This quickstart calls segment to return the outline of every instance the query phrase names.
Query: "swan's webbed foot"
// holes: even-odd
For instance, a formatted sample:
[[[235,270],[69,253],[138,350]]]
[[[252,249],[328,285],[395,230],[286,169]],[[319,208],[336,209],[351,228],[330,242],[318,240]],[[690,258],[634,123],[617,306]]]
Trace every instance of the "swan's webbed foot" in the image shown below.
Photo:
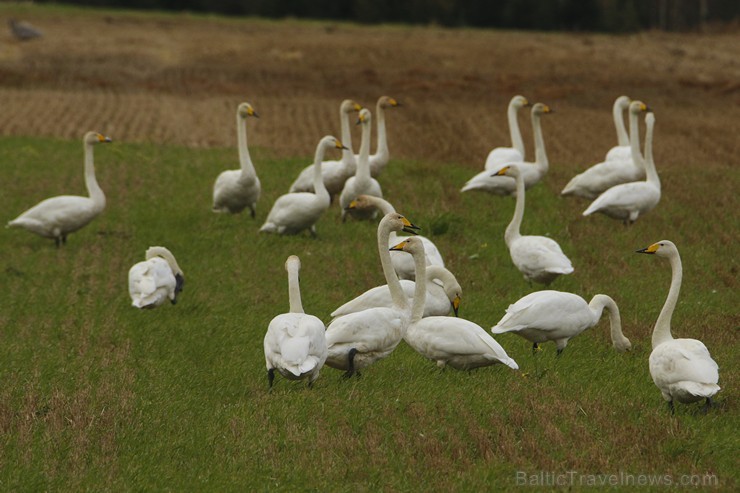
[[[268,388],[270,392],[272,389],[274,378],[274,368],[272,368],[267,371],[268,378],[268,382],[269,386]]]

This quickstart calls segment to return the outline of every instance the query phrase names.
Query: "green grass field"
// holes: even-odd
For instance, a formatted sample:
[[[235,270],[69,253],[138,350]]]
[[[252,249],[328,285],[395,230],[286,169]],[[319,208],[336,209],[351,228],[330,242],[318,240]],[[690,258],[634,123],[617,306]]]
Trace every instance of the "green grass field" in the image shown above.
[[[560,359],[551,343],[534,357],[527,341],[511,334],[496,338],[521,367],[520,373],[499,365],[470,372],[441,371],[402,343],[392,355],[348,381],[326,366],[313,389],[277,377],[275,390],[269,394],[261,342],[270,319],[288,308],[284,260],[292,253],[302,258],[301,285],[305,310],[326,321],[334,308],[383,280],[375,248],[375,223],[340,222],[336,204],[318,223],[318,238],[262,236],[256,233],[273,202],[310,158],[274,160],[267,149],[251,149],[264,188],[256,218],[212,214],[210,207],[212,182],[221,170],[237,167],[235,148],[202,150],[118,142],[95,149],[97,177],[108,198],[106,211],[89,226],[70,236],[64,248],[22,230],[0,229],[0,341],[0,489],[5,491],[160,490],[183,491],[486,491],[516,489],[518,474],[577,471],[574,488],[588,487],[588,475],[627,473],[664,476],[711,475],[710,485],[729,491],[737,486],[736,360],[732,355],[737,336],[736,210],[712,217],[713,208],[699,209],[700,198],[680,200],[669,191],[685,178],[673,172],[658,208],[629,229],[604,217],[579,217],[587,202],[559,198],[565,171],[556,172],[528,193],[523,232],[555,237],[576,266],[574,275],[557,280],[551,287],[589,297],[604,292],[617,300],[633,351],[620,355],[611,348],[607,316],[595,328],[572,340]],[[461,164],[393,161],[380,179],[386,198],[436,242],[465,291],[460,314],[488,329],[500,319],[507,306],[532,290],[511,263],[502,238],[514,208],[514,199],[456,192],[470,173]],[[648,373],[650,334],[668,290],[671,269],[665,260],[632,253],[660,239],[672,239],[683,253],[684,285],[673,321],[674,335],[703,339],[721,368],[717,406],[704,416],[697,406],[680,406],[672,417]],[[6,222],[49,195],[84,193],[80,142],[4,137],[0,139],[1,207]],[[150,245],[168,246],[185,272],[186,286],[177,305],[142,312],[130,307],[126,273]],[[696,198],[713,182],[710,175],[696,182]]]

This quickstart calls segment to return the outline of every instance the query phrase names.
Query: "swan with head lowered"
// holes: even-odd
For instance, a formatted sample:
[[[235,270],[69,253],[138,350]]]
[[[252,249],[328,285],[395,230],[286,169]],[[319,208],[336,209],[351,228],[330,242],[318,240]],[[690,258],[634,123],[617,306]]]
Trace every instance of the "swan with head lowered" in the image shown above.
[[[171,251],[164,247],[154,246],[147,249],[145,256],[145,260],[136,264],[129,269],[128,281],[129,293],[132,300],[132,306],[143,309],[150,309],[160,306],[169,300],[172,304],[176,304],[178,294],[182,291],[184,284],[184,275]]]
[[[609,313],[612,343],[615,349],[620,352],[628,351],[631,347],[630,341],[623,335],[619,310],[613,299],[605,294],[596,294],[590,302],[573,293],[549,290],[544,290],[529,294],[508,307],[505,315],[491,330],[492,334],[514,333],[533,343],[533,352],[538,348],[538,344],[550,341],[555,342],[559,356],[567,345],[569,340],[598,323],[605,307]]]
[[[661,199],[661,184],[655,166],[652,148],[654,123],[655,119],[653,113],[647,113],[646,118],[645,157],[644,161],[648,178],[644,181],[620,184],[610,188],[604,192],[583,212],[583,216],[587,216],[597,212],[604,214],[611,218],[621,220],[628,225],[633,223],[641,216],[653,209]]]
[[[377,215],[377,211],[373,209],[348,208],[349,204],[353,200],[359,195],[363,194],[382,198],[382,190],[380,185],[376,179],[372,178],[369,165],[369,155],[372,125],[371,127],[372,119],[370,111],[365,108],[360,111],[359,116],[358,124],[362,126],[362,132],[360,152],[355,175],[347,179],[340,195],[341,217],[344,222],[348,214],[356,219],[372,219]]]
[[[302,305],[299,282],[300,260],[297,256],[292,255],[286,260],[285,267],[288,274],[289,298],[289,312],[275,316],[270,322],[263,342],[268,378],[269,387],[272,388],[276,369],[284,377],[291,380],[308,379],[308,387],[312,386],[313,382],[318,378],[327,356],[327,350],[324,323],[316,317],[305,313]]]
[[[548,171],[549,167],[541,126],[541,116],[553,112],[548,106],[542,103],[536,103],[532,108],[531,112],[532,122],[534,130],[535,154],[535,163],[525,162],[522,159],[505,163],[519,165],[526,189],[541,181]],[[516,184],[512,178],[498,174],[502,164],[479,173],[467,182],[461,190],[462,192],[471,191],[482,191],[498,195],[512,195],[516,193]]]
[[[385,109],[390,108],[395,108],[402,105],[395,99],[388,96],[381,96],[376,103],[377,133],[376,153],[369,156],[369,163],[371,176],[375,178],[379,175],[389,162],[390,158],[387,136],[385,117]],[[358,155],[355,159],[359,159]]]
[[[314,180],[315,192],[302,192],[290,193],[280,196],[276,201],[259,231],[264,232],[288,235],[297,234],[306,229],[314,236],[316,235],[315,224],[324,212],[329,208],[331,200],[329,194],[324,185],[321,172],[323,158],[327,149],[346,149],[339,140],[331,136],[325,136],[320,141],[317,147],[314,160]]]
[[[558,243],[554,240],[543,236],[521,235],[520,228],[523,217],[525,202],[525,187],[519,165],[508,165],[498,171],[498,174],[513,177],[517,187],[515,211],[512,219],[505,231],[504,237],[513,262],[527,280],[545,284],[550,284],[557,276],[570,274],[574,271],[571,262],[562,251]]]
[[[645,179],[645,162],[640,150],[639,133],[639,114],[650,110],[642,101],[633,101],[629,106],[630,131],[629,138],[629,154],[624,157],[623,146],[613,147],[612,151],[619,148],[620,153],[609,153],[605,161],[597,164],[572,178],[562,191],[561,195],[573,195],[593,199],[606,190],[617,185]],[[608,158],[612,154],[622,157]]]
[[[675,244],[667,240],[663,240],[637,251],[638,253],[651,254],[669,259],[672,271],[672,278],[667,298],[654,327],[652,337],[652,351],[649,358],[649,370],[654,382],[667,402],[672,414],[674,410],[674,401],[689,403],[706,399],[705,409],[712,406],[712,397],[720,391],[718,366],[703,343],[695,339],[674,339],[671,333],[671,318],[678,300],[682,279],[682,265],[679,252]]]
[[[84,227],[94,219],[104,210],[106,203],[105,196],[96,179],[94,166],[93,151],[93,145],[112,142],[110,138],[95,132],[88,132],[83,136],[84,154],[84,178],[89,197],[64,195],[46,199],[24,212],[15,219],[9,222],[6,227],[19,227],[47,238],[53,238],[57,246],[66,243],[67,235]]]
[[[341,160],[329,160],[322,163],[322,181],[331,198],[340,193],[346,180],[356,173],[356,160],[352,148],[350,121],[349,114],[353,112],[359,112],[362,108],[359,104],[348,98],[341,103],[340,110],[341,140],[344,146]],[[314,192],[313,165],[305,167],[290,187],[289,192]]]
[[[382,198],[369,195],[359,195],[348,205],[348,209],[373,210],[376,208],[385,216],[389,213],[396,212],[395,208],[386,200]],[[411,280],[415,280],[415,272],[412,257],[401,252],[393,251],[391,254],[392,264],[395,271],[400,279]],[[431,240],[421,235],[417,235],[425,243],[425,253],[427,261],[427,265],[432,265],[444,267],[445,263],[436,245]],[[400,238],[395,231],[391,231],[389,238],[389,247],[397,244]]]
[[[384,276],[390,291],[392,302],[392,307],[376,307],[345,315],[334,320],[327,326],[326,337],[328,350],[327,365],[333,368],[346,371],[345,376],[350,377],[359,370],[389,355],[401,341],[410,320],[410,306],[391,264],[388,242],[388,237],[392,231],[404,231],[412,233],[418,228],[402,215],[397,213],[388,213],[379,223],[377,237],[377,245]],[[425,295],[417,289],[414,297]]]
[[[485,170],[492,171],[496,171],[501,165],[512,162],[523,162],[525,158],[525,149],[518,121],[518,113],[521,108],[531,105],[526,98],[520,95],[516,95],[510,100],[507,111],[507,116],[510,135],[513,147],[497,147],[490,151],[485,162]]]
[[[437,316],[423,317],[425,297],[416,293],[426,290],[426,264],[424,260],[424,245],[418,238],[409,237],[391,249],[406,252],[411,254],[417,269],[415,292],[410,323],[404,336],[404,340],[421,355],[435,362],[438,367],[449,366],[458,370],[468,370],[500,363],[518,370],[518,365],[494,339],[480,326],[470,321],[461,318],[445,316]]]
[[[246,119],[251,116],[258,118],[259,116],[249,103],[245,102],[238,105],[236,116],[238,143],[238,151],[241,168],[237,170],[227,170],[220,173],[214,184],[213,193],[213,212],[238,213],[249,207],[253,219],[255,217],[256,207],[261,191],[261,185],[250,156],[247,144]]]

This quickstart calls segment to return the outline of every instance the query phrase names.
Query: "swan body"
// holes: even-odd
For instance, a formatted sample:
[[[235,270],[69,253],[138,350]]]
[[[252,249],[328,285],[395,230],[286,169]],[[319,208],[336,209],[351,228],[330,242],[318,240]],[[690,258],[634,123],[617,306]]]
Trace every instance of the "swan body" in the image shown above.
[[[351,201],[361,194],[374,196],[382,198],[382,190],[380,185],[376,179],[372,178],[369,163],[369,155],[371,135],[371,125],[372,119],[370,111],[366,109],[362,109],[359,114],[358,124],[362,125],[362,134],[359,158],[358,159],[355,175],[348,178],[344,184],[339,200],[342,211],[341,215],[343,222],[348,215],[358,219],[374,219],[377,214],[376,209],[360,208],[348,208]]]
[[[269,385],[271,389],[276,369],[284,378],[292,380],[308,379],[309,387],[317,379],[327,357],[327,350],[324,323],[313,315],[305,314],[302,306],[299,283],[300,259],[292,254],[286,261],[285,265],[288,275],[290,311],[276,316],[270,322],[263,342]]]
[[[359,104],[348,99],[341,103],[340,110],[341,141],[345,147],[343,151],[341,160],[328,160],[322,163],[322,180],[331,198],[341,192],[346,180],[356,173],[356,160],[352,150],[351,132],[349,118],[349,114],[353,112],[359,112],[362,108]],[[315,191],[313,176],[313,164],[304,168],[290,187],[289,192],[293,193],[302,192],[311,192]]]
[[[654,163],[652,149],[653,130],[655,118],[653,113],[648,113],[646,117],[645,162],[647,177],[646,181],[627,183],[620,184],[608,189],[589,205],[583,213],[583,217],[598,212],[602,213],[612,218],[621,220],[628,224],[634,223],[638,218],[653,209],[660,202],[661,192],[660,181]]]
[[[718,366],[703,343],[695,339],[674,339],[671,333],[671,318],[677,302],[682,281],[682,265],[679,252],[675,244],[667,240],[663,240],[638,251],[638,253],[652,254],[669,259],[672,271],[672,280],[667,298],[654,327],[652,337],[652,351],[649,358],[649,368],[652,379],[673,412],[674,402],[689,403],[705,399],[707,407],[711,406],[713,396],[720,391]]]
[[[385,118],[385,109],[398,107],[402,105],[394,98],[387,96],[381,96],[376,103],[377,129],[377,136],[376,153],[369,156],[369,164],[371,175],[374,179],[379,175],[389,162],[390,156],[388,145]],[[359,156],[355,158],[359,160]]]
[[[277,199],[269,213],[264,224],[260,227],[260,232],[274,233],[288,235],[296,234],[308,228],[315,237],[315,224],[324,212],[329,208],[331,200],[328,192],[324,186],[321,173],[322,161],[326,150],[332,148],[345,149],[340,141],[331,136],[325,136],[320,141],[316,150],[314,162],[314,178],[315,192],[302,192],[290,193],[283,195]]]
[[[611,336],[613,345],[617,351],[623,352],[631,349],[631,343],[622,333],[620,313],[614,300],[608,296],[601,294],[594,295],[590,303],[578,295],[561,291],[543,290],[525,296],[507,308],[506,315],[490,330],[494,334],[511,332],[521,336],[533,343],[533,350],[540,343],[551,341],[556,343],[558,355],[562,352],[571,338],[594,326],[599,322],[604,308],[608,310],[610,317]]]
[[[449,366],[458,370],[466,370],[501,363],[518,370],[518,365],[492,337],[480,326],[470,321],[456,317],[440,316],[423,317],[425,298],[422,293],[426,290],[426,267],[424,259],[423,243],[417,237],[409,237],[393,247],[394,250],[400,250],[411,254],[417,269],[415,290],[421,291],[422,295],[415,294],[410,324],[403,339],[415,350],[423,356],[435,362],[440,367]]]
[[[360,195],[348,205],[348,209],[371,209],[376,208],[380,210],[383,215],[396,211],[392,204],[383,198],[369,195]],[[413,261],[410,255],[397,251],[391,251],[391,257],[392,265],[399,278],[405,280],[415,280],[415,271]],[[444,267],[445,263],[436,245],[429,239],[421,235],[416,236],[424,242],[427,265],[434,266]],[[398,243],[400,236],[398,236],[394,230],[390,232],[388,246],[390,247]]]
[[[531,112],[532,122],[534,130],[535,150],[536,161],[532,163],[526,162],[522,159],[508,161],[504,164],[518,164],[526,190],[540,181],[541,181],[548,171],[549,167],[540,120],[541,116],[552,111],[548,106],[537,102],[532,108]],[[486,170],[477,174],[466,183],[461,190],[462,192],[471,191],[482,191],[498,195],[516,195],[516,183],[512,178],[498,174],[498,171],[505,165],[491,166],[486,165]]]
[[[176,304],[178,294],[182,291],[184,284],[184,275],[174,256],[166,247],[154,246],[146,250],[145,260],[136,264],[129,269],[128,280],[129,293],[132,300],[132,306],[142,309],[150,309],[160,306],[169,300],[172,304]]]
[[[640,113],[648,111],[648,107],[640,101],[629,103],[630,130],[629,137],[630,145],[614,147],[608,154],[606,160],[593,166],[572,178],[562,191],[561,195],[573,195],[593,199],[609,188],[620,184],[644,180],[646,175],[644,159],[640,151],[638,117]],[[620,152],[611,152],[618,148]],[[624,148],[628,151],[625,157]]]
[[[250,116],[260,117],[250,104],[245,102],[238,106],[236,115],[239,157],[241,166],[240,170],[228,170],[221,172],[214,183],[213,196],[213,212],[238,213],[249,207],[253,219],[255,216],[257,203],[261,193],[261,185],[250,156],[247,144],[246,125],[246,118]]]
[[[345,315],[332,321],[327,328],[326,335],[328,350],[326,364],[336,369],[346,370],[345,376],[350,377],[359,370],[389,355],[401,341],[410,320],[410,311],[408,302],[391,264],[388,243],[389,232],[404,230],[411,233],[418,228],[412,224],[403,215],[396,213],[389,213],[383,217],[378,226],[377,243],[383,271],[393,302],[391,307],[376,307]]]
[[[512,147],[497,147],[490,151],[485,162],[485,170],[490,171],[495,171],[502,165],[511,162],[522,162],[525,158],[525,149],[518,122],[518,111],[522,108],[530,105],[527,99],[521,95],[516,95],[510,100],[507,111],[507,116],[510,135],[512,142]]]
[[[545,284],[550,284],[557,276],[570,274],[574,271],[571,262],[561,249],[558,243],[550,238],[542,236],[520,235],[520,228],[524,212],[525,196],[524,185],[518,165],[507,165],[497,173],[515,178],[517,189],[515,213],[506,229],[504,237],[513,262],[527,280]]]
[[[97,182],[94,169],[93,146],[100,143],[107,143],[112,142],[110,138],[95,132],[87,132],[83,138],[84,152],[84,178],[89,197],[64,195],[46,199],[24,212],[15,219],[7,223],[7,227],[20,227],[43,237],[55,239],[57,247],[66,242],[67,235],[80,229],[87,225],[104,210],[106,203],[105,195]]]

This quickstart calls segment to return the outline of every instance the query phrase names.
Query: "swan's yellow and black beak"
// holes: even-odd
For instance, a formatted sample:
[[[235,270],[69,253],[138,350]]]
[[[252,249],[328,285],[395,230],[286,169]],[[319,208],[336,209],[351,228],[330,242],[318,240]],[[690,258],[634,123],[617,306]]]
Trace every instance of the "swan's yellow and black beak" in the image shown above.
[[[508,170],[509,170],[511,166],[505,166],[502,168],[492,176],[501,176],[505,175]]]
[[[249,115],[247,116],[252,116],[258,118],[259,118],[259,114],[252,108],[250,107],[247,114]]]
[[[111,143],[112,141],[112,139],[110,137],[102,135],[103,134],[98,134],[97,137],[99,142],[102,143]]]
[[[404,217],[402,219],[404,226],[401,230],[410,234],[417,235],[419,230],[422,229],[413,224]]]
[[[344,150],[348,150],[348,148],[342,144],[340,140],[336,139],[335,140],[335,146],[337,149]]]
[[[389,251],[403,251],[404,246],[409,242],[406,240],[405,240],[390,248],[389,247]]]
[[[459,296],[456,296],[452,302],[452,306],[455,317],[458,317],[458,313],[461,300]]]
[[[352,200],[345,208],[345,210],[348,210],[357,209],[357,202],[356,200]]]
[[[389,104],[393,107],[397,107],[402,106],[402,104],[394,98],[390,98],[389,100]]]
[[[661,245],[659,243],[655,243],[647,247],[636,251],[636,253],[655,254]]]
[[[353,110],[358,112],[361,111],[363,107],[359,104],[355,102],[353,104]]]

